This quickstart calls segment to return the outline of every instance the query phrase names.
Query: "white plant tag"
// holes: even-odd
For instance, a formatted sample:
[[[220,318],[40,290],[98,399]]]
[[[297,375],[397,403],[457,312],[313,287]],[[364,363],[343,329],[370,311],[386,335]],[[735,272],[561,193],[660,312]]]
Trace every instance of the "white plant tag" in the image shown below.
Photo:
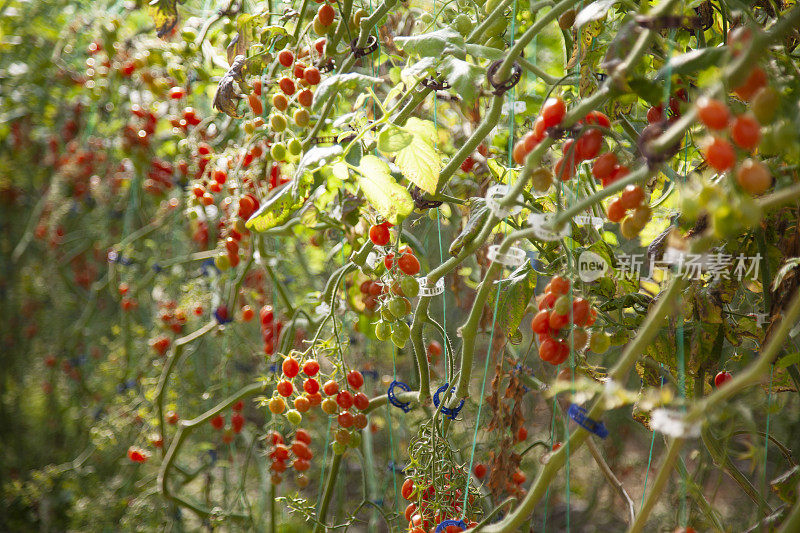
[[[500,205],[500,200],[502,200],[508,192],[509,187],[504,184],[498,184],[492,186],[487,190],[485,198],[487,208],[491,211],[494,216],[501,219],[509,216],[518,214],[522,209],[522,207],[517,205],[506,208]]]
[[[569,224],[565,224],[559,232],[552,230],[552,223],[553,215],[550,213],[531,213],[527,219],[536,237],[541,240],[546,241],[554,241],[559,240],[570,235],[571,228]]]
[[[676,438],[698,438],[700,435],[700,423],[689,424],[685,421],[685,417],[684,413],[668,409],[660,408],[652,411],[650,423],[651,427],[654,431],[659,431],[669,436]]]
[[[435,296],[444,293],[444,279],[440,278],[433,286],[430,286],[427,277],[418,278],[419,286],[419,296],[428,297]]]
[[[492,261],[506,266],[517,267],[523,264],[526,258],[526,252],[520,248],[512,247],[505,253],[500,253],[500,245],[490,245],[486,256]]]
[[[578,257],[578,271],[580,279],[587,283],[594,281],[604,276],[610,266],[603,257],[591,251],[586,250]]]

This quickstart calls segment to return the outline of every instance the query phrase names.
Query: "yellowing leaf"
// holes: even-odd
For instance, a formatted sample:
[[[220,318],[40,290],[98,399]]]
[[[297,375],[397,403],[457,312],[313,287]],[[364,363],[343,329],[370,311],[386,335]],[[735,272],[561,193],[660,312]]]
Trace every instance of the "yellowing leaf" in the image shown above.
[[[424,191],[430,194],[435,194],[438,186],[439,173],[441,169],[441,154],[433,145],[436,133],[435,125],[429,121],[425,121],[411,117],[403,129],[413,135],[411,142],[404,148],[397,153],[395,162],[400,169],[404,177]]]
[[[366,155],[361,160],[358,168],[359,174],[358,183],[368,202],[387,220],[393,224],[397,224],[411,213],[414,207],[414,203],[408,191],[397,183],[391,175],[388,165],[376,156]]]

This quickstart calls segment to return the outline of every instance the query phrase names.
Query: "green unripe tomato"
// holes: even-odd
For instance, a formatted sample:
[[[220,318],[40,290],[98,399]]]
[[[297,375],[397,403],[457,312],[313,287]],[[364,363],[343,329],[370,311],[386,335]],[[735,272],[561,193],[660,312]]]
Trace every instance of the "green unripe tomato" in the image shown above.
[[[763,130],[759,147],[759,152],[766,156],[772,156],[777,155],[779,151],[780,141],[779,141],[777,128],[772,127],[768,127]]]
[[[397,318],[391,311],[387,305],[383,305],[380,311],[381,318],[385,321],[389,323],[396,322]]]
[[[230,266],[230,261],[228,255],[224,254],[220,254],[215,257],[214,261],[217,268],[221,271],[225,271],[229,269],[231,265]]]
[[[360,446],[361,442],[361,433],[358,431],[354,431],[351,435],[350,442],[348,443],[348,447],[351,448],[357,448]]]
[[[222,28],[223,32],[227,33],[231,34],[230,33],[234,32],[236,28],[234,23],[229,19],[224,22],[224,23]]]
[[[351,436],[350,432],[343,428],[339,428],[335,433],[335,442],[337,442],[345,445],[349,443],[351,439]]]
[[[682,193],[680,205],[681,205],[681,222],[689,225],[694,224],[700,214],[701,208],[697,199],[693,194],[693,193],[687,190]]]
[[[407,341],[410,335],[410,329],[408,325],[401,321],[398,321],[393,324],[392,329],[391,341],[399,348],[403,347]]]
[[[532,185],[535,191],[542,193],[547,191],[553,183],[553,175],[549,168],[543,167],[538,167],[532,174]]]
[[[407,276],[402,279],[400,285],[401,289],[404,295],[409,298],[413,298],[417,296],[419,292],[419,284],[416,278],[411,276]]]
[[[379,340],[383,341],[388,340],[391,336],[392,332],[390,324],[387,322],[382,320],[377,323],[375,329],[375,335]]]
[[[299,426],[302,421],[302,416],[300,412],[294,409],[290,409],[286,414],[286,418],[291,424],[295,426]]]
[[[270,154],[272,158],[276,161],[281,161],[285,160],[286,156],[286,146],[281,141],[277,143],[273,144],[270,150]]]
[[[753,98],[750,104],[751,109],[757,120],[763,125],[771,123],[775,116],[780,103],[780,94],[774,89],[768,86],[759,90]]]
[[[335,455],[343,455],[348,447],[346,445],[336,441],[332,443],[332,450]]]
[[[458,32],[464,37],[468,36],[471,32],[474,24],[471,18],[465,13],[461,13],[453,20],[453,25]]]
[[[303,108],[295,109],[293,116],[293,120],[298,127],[303,128],[309,124],[310,120],[310,116],[309,111]]]
[[[433,20],[433,16],[428,12],[423,12],[420,17],[420,22],[425,25],[429,25]]]
[[[596,331],[592,333],[589,344],[589,349],[593,352],[599,354],[605,353],[610,347],[611,343],[611,339],[609,335],[602,331]]]
[[[302,143],[296,138],[291,140],[288,144],[288,150],[291,155],[295,156],[299,156],[302,152]]]
[[[716,207],[712,213],[713,228],[716,235],[721,238],[734,237],[741,231],[740,214],[735,207],[724,204]]]
[[[270,116],[270,125],[271,129],[275,132],[281,132],[285,130],[287,126],[287,122],[286,118],[283,114],[275,113]]]
[[[330,27],[328,26],[324,26],[321,22],[318,17],[315,17],[313,23],[313,29],[315,33],[319,36],[324,36],[327,34]]]
[[[553,308],[553,312],[559,315],[566,315],[570,312],[571,302],[569,295],[561,295],[556,301]]]
[[[250,135],[254,133],[255,129],[254,125],[251,121],[247,121],[243,123],[243,128],[246,134]]]
[[[406,316],[406,303],[403,298],[394,298],[388,302],[388,308],[392,315],[399,318]]]
[[[739,198],[737,209],[740,224],[745,228],[750,229],[760,223],[763,214],[762,209],[758,203],[753,198],[748,195],[744,195]]]

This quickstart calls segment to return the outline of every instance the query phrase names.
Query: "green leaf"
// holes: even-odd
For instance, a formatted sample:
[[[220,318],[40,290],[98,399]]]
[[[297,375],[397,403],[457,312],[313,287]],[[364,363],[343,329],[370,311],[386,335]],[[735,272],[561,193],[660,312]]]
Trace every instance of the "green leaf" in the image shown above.
[[[395,153],[410,145],[414,138],[413,134],[393,126],[384,130],[379,134],[378,141],[378,150],[384,153]]]
[[[479,86],[485,75],[485,70],[478,66],[452,56],[447,56],[441,64],[440,72],[455,91],[466,102],[473,102],[478,94]]]
[[[466,52],[470,55],[476,58],[495,60],[500,59],[504,57],[504,51],[496,48],[473,44],[466,44]]]
[[[324,164],[329,160],[336,156],[340,155],[343,151],[342,145],[334,145],[327,147],[316,146],[305,152],[299,163],[295,173],[295,177],[300,177],[306,172],[312,172],[318,168],[320,164]]]
[[[487,304],[494,313],[495,305],[497,310],[496,323],[507,336],[512,336],[519,326],[526,308],[534,293],[537,279],[537,275],[526,261],[523,265],[514,271],[508,279],[497,285],[498,288],[492,290]]]
[[[250,219],[246,223],[246,227],[253,231],[260,232],[264,232],[285,222],[302,206],[306,199],[304,195],[295,196],[294,192],[294,188],[291,183],[286,183],[275,195],[268,199]],[[308,186],[311,182],[303,175],[302,184],[303,194],[307,191]]]
[[[515,180],[517,176],[518,172],[508,168],[499,163],[496,158],[487,158],[487,166],[492,174],[499,180],[507,182],[507,183]]]
[[[618,0],[598,0],[583,8],[577,15],[574,22],[574,27],[579,29],[586,24],[593,21],[602,19],[610,9]]]
[[[786,368],[794,364],[800,363],[800,352],[796,352],[785,356],[778,360],[776,366],[781,369]]]
[[[414,208],[414,203],[408,191],[397,183],[391,174],[387,163],[377,157],[370,155],[366,155],[360,161],[358,170],[361,175],[357,181],[368,202],[387,220],[393,224],[397,224],[411,213]]]
[[[319,110],[329,99],[333,97],[341,90],[360,90],[365,88],[374,84],[379,84],[385,82],[380,78],[369,76],[353,72],[354,73],[337,74],[324,79],[316,88],[313,106],[315,110]]]
[[[411,55],[419,57],[429,57],[442,58],[450,55],[454,55],[461,58],[465,58],[465,44],[463,36],[450,27],[418,35],[406,37],[395,37],[394,42],[398,48]]]
[[[430,194],[435,194],[438,186],[439,173],[441,169],[441,154],[432,144],[436,134],[435,125],[431,122],[411,117],[403,129],[413,135],[411,143],[397,153],[395,162],[400,169],[404,177],[424,191]]]

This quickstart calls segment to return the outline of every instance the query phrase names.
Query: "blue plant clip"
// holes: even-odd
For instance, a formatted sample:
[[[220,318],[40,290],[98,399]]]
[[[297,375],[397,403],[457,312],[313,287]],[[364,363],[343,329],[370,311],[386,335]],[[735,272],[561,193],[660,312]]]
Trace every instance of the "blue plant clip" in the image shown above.
[[[279,371],[280,367],[278,364],[279,363],[274,363],[270,365],[269,370],[269,371],[273,373],[277,373]]]
[[[395,462],[391,460],[387,463],[387,469],[391,471],[396,474],[405,475],[405,471],[403,468],[399,468]]]
[[[222,325],[232,322],[232,318],[228,314],[228,310],[223,305],[214,310],[214,316],[218,323]],[[225,316],[222,315],[221,310],[225,310],[224,311]]]
[[[524,367],[521,363],[517,363],[519,364],[515,365],[514,370],[519,373],[523,372],[526,367]],[[523,384],[522,386],[525,393],[529,392],[529,388]]]
[[[445,415],[452,420],[455,420],[463,406],[464,406],[465,400],[462,398],[458,406],[453,408],[442,407],[441,412]],[[446,383],[438,388],[434,395],[433,400],[434,405],[438,408],[440,403],[440,394],[448,389],[450,383]]]
[[[448,526],[457,526],[463,528],[461,529],[466,529],[468,524],[463,519],[461,520],[448,519],[441,522],[436,526],[435,533],[440,533],[445,530]]]
[[[591,419],[586,416],[587,412],[585,408],[581,407],[576,404],[571,404],[568,411],[568,414],[575,422],[588,431],[595,434],[601,438],[606,438],[609,433],[603,423]]]
[[[211,258],[207,258],[201,265],[202,271],[202,275],[206,276],[210,275],[209,272],[209,268],[213,269],[218,273],[222,272],[216,267],[215,261]]]
[[[388,401],[394,406],[399,408],[405,412],[411,411],[410,402],[403,402],[398,399],[395,395],[394,388],[397,387],[406,392],[410,391],[410,387],[406,384],[404,382],[398,381],[395,379],[390,385],[387,392]]]
[[[362,375],[366,378],[369,377],[373,379],[378,379],[378,371],[376,370],[361,370]]]

